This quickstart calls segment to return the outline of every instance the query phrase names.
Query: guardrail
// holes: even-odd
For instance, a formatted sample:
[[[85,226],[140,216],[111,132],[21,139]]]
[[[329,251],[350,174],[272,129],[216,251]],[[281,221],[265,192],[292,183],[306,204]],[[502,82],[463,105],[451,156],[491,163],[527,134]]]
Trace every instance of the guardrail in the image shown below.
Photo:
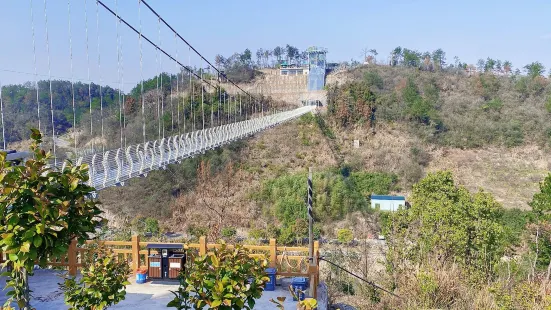
[[[308,258],[309,249],[306,247],[294,247],[278,245],[276,239],[269,239],[269,245],[244,245],[244,247],[250,251],[250,255],[256,257],[265,257],[269,262],[269,266],[277,269],[276,275],[284,277],[309,277],[313,290],[312,294],[315,296],[315,291],[319,282],[319,241],[314,241],[314,264],[311,265]],[[133,273],[141,267],[149,265],[147,245],[160,242],[141,242],[139,236],[133,236],[131,241],[89,241],[86,243],[98,242],[111,248],[119,260],[124,260],[132,267]],[[73,240],[69,247],[67,254],[59,259],[49,262],[47,266],[66,269],[70,275],[76,275],[79,268],[83,267],[83,255],[86,249],[78,246],[76,240]],[[187,262],[191,263],[195,257],[204,255],[214,248],[219,248],[223,245],[214,243],[207,243],[206,237],[199,237],[199,243],[171,243],[174,244],[183,245],[183,249],[188,256]],[[6,254],[0,252],[0,264],[5,260],[4,255]],[[152,249],[151,253],[161,254],[153,250]],[[227,246],[231,248],[235,245],[228,244]]]

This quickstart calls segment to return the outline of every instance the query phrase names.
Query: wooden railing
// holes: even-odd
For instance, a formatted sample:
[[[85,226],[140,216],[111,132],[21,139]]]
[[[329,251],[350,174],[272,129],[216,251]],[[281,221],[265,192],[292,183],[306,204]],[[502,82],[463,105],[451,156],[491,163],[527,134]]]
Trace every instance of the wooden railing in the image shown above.
[[[319,252],[319,243],[314,241],[314,259],[312,264],[310,264],[307,247],[296,247],[278,246],[276,239],[270,239],[269,244],[264,246],[254,245],[244,245],[244,247],[250,251],[250,255],[256,257],[265,257],[269,262],[269,266],[277,269],[277,275],[287,277],[292,276],[309,277],[314,291],[312,294],[315,296],[315,292],[319,279],[319,266],[318,262]],[[123,260],[128,262],[134,273],[140,267],[149,265],[147,245],[151,243],[160,243],[158,242],[141,242],[139,236],[133,236],[131,241],[98,241],[112,249],[119,260]],[[49,262],[49,266],[67,269],[70,275],[76,275],[78,269],[83,267],[82,257],[86,249],[77,246],[76,240],[73,240],[69,247],[67,255],[58,260]],[[183,245],[184,250],[189,257],[188,262],[192,261],[194,257],[205,255],[210,250],[221,247],[221,244],[207,243],[206,237],[199,237],[199,243],[175,243]],[[4,254],[0,252],[0,264],[4,259]],[[160,254],[155,251],[151,249],[151,253]],[[233,247],[233,245],[228,245],[228,247]],[[87,241],[90,243],[95,241]]]

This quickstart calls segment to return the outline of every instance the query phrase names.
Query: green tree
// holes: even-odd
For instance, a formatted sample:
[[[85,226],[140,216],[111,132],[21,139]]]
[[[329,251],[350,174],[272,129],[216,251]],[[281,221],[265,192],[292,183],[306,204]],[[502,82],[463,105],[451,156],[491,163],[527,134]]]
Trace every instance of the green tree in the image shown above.
[[[545,66],[539,62],[537,61],[526,65],[524,68],[527,73],[528,76],[532,78],[538,77],[543,75],[545,71]]]
[[[534,194],[532,201],[529,204],[538,221],[551,221],[551,173],[544,179],[544,181],[540,183],[540,192]]]
[[[434,63],[437,68],[441,69],[445,66],[446,56],[445,58],[446,53],[440,48],[439,48],[432,53],[432,58]]]
[[[512,71],[512,63],[509,61],[505,61],[503,64],[503,69],[506,74],[510,74]]]
[[[88,169],[86,165],[74,166],[70,163],[61,171],[49,166],[51,155],[40,149],[41,135],[37,130],[32,130],[32,141],[31,148],[34,158],[28,160],[24,166],[13,166],[6,159],[6,153],[0,153],[0,234],[0,247],[3,252],[9,252],[8,260],[2,267],[11,266],[11,271],[5,274],[9,278],[5,288],[12,288],[5,306],[7,306],[15,300],[20,308],[28,309],[30,305],[30,296],[28,286],[28,275],[32,275],[32,271],[35,263],[45,268],[48,260],[58,258],[66,254],[71,240],[75,239],[82,244],[101,222],[100,216],[99,202],[88,198],[95,189],[85,184],[88,180]]]
[[[391,245],[391,254],[401,250],[403,255],[417,263],[426,263],[428,259],[436,259],[443,262],[448,261],[459,262],[474,275],[492,275],[493,267],[499,260],[504,250],[504,230],[501,220],[503,209],[490,194],[481,191],[475,194],[470,194],[464,187],[455,185],[451,171],[442,171],[429,174],[416,185],[410,198],[411,208],[400,210],[393,215],[385,228],[387,239]]]
[[[485,72],[487,72],[492,73],[495,69],[496,65],[496,61],[495,60],[488,57],[485,64],[484,71]]]
[[[279,47],[281,46],[276,46],[273,51],[273,54],[276,58],[278,62],[281,60],[281,57],[283,54],[284,53],[283,48]]]

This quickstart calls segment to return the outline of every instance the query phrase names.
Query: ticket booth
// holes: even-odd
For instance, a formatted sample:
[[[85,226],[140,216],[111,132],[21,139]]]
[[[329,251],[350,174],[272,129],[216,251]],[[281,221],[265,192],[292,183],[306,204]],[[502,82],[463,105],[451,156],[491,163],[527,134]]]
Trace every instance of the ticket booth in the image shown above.
[[[148,277],[152,279],[178,279],[179,274],[185,265],[186,256],[184,252],[183,244],[167,244],[155,243],[155,244],[147,244],[149,265],[148,266]],[[157,251],[157,253],[151,254],[152,249]]]

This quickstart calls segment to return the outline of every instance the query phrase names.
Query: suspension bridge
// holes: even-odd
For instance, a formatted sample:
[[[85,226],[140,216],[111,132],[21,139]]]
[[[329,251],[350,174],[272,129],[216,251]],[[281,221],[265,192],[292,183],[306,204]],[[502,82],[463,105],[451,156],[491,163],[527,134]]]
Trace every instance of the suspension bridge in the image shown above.
[[[51,142],[51,149],[54,156],[53,165],[63,169],[67,164],[66,158],[78,164],[89,164],[89,184],[99,190],[113,186],[122,186],[127,180],[138,177],[145,177],[148,173],[235,141],[250,136],[301,116],[314,110],[315,106],[291,105],[274,106],[262,96],[261,91],[246,91],[208,60],[144,0],[137,0],[139,24],[129,21],[137,16],[125,16],[126,11],[119,11],[119,1],[85,1],[81,12],[72,8],[69,0],[66,9],[69,48],[67,52],[70,71],[72,114],[72,153],[67,157],[60,153],[60,149],[67,148],[56,134],[56,122],[59,118],[54,111],[57,99],[52,90],[51,32],[48,25],[48,0],[38,3],[29,0],[30,26],[27,37],[32,43],[33,58],[28,60],[34,66],[34,72],[29,74],[34,78],[33,84],[36,95],[36,122],[28,125],[40,129]],[[108,52],[100,46],[101,27],[109,20],[114,26],[109,31],[116,32],[115,55],[117,65],[116,116],[120,133],[108,135],[104,123],[108,113],[105,104],[107,94],[102,93],[102,59]],[[123,49],[123,33],[130,33],[137,41],[139,56],[140,80],[137,84],[138,93],[138,108],[134,115],[129,115],[124,98],[125,68]],[[88,129],[77,123],[78,106],[75,99],[75,80],[83,80],[88,83],[88,116],[83,116],[89,123]],[[145,47],[154,49],[156,78],[156,87],[150,96],[154,100],[146,100],[148,89],[144,85],[144,64],[154,63],[144,56]],[[97,64],[90,64],[92,22],[89,10],[92,5],[95,10]],[[170,95],[162,93],[166,78],[162,60],[168,61],[174,65],[176,82],[169,74]],[[85,59],[87,78],[79,79],[75,78],[74,59],[80,56]],[[0,103],[3,146],[7,150],[5,110],[5,104],[2,99],[2,86],[0,82]],[[152,28],[142,28],[142,9],[157,22],[156,36],[151,34]],[[141,139],[132,139],[128,120],[141,120]],[[85,39],[85,56],[74,53],[76,33],[82,34]],[[48,98],[40,97],[38,76],[47,76]],[[172,50],[163,46],[161,31],[167,31],[174,39]],[[84,28],[82,32],[72,25],[76,15],[84,18]],[[46,55],[37,55],[37,42],[40,38],[44,40]],[[188,52],[188,65],[183,64],[179,48],[181,43]],[[46,59],[47,74],[38,74],[37,62]],[[227,82],[239,93],[229,94],[222,88]],[[179,97],[186,83],[189,102]],[[91,67],[98,73],[97,81],[91,78]],[[169,130],[164,123],[165,114],[170,117]],[[43,16],[43,26],[35,22],[38,15]],[[100,92],[92,92],[92,86],[96,81]],[[90,139],[89,145],[83,146],[84,134]],[[199,65],[190,63],[192,56],[198,60]],[[94,137],[100,138],[101,143],[95,143]],[[119,147],[106,146],[120,143]],[[38,33],[43,29],[43,36]]]

